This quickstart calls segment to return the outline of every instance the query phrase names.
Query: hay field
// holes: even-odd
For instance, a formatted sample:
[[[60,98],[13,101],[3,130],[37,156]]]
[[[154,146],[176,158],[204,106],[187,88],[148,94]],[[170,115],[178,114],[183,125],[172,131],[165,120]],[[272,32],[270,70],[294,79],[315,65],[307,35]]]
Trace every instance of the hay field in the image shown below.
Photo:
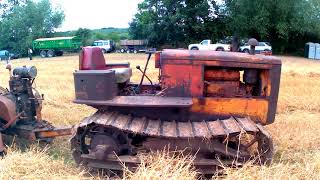
[[[302,58],[282,57],[283,66],[278,109],[275,123],[267,127],[273,136],[276,147],[276,152],[273,164],[269,167],[246,166],[239,169],[225,169],[226,175],[214,178],[239,179],[320,179],[320,73],[320,62],[310,61]],[[43,111],[43,118],[48,120],[57,126],[71,125],[76,124],[83,118],[93,113],[95,109],[71,103],[74,97],[73,77],[72,72],[78,68],[78,56],[66,56],[49,59],[36,58],[32,61],[22,59],[12,62],[14,67],[22,65],[35,65],[38,69],[38,75],[35,86],[45,95],[45,99]],[[84,172],[75,166],[70,155],[68,138],[58,138],[50,148],[45,151],[33,148],[24,152],[14,147],[9,147],[9,154],[6,159],[0,161],[0,179],[42,179],[46,178],[53,179],[97,179],[102,177]],[[150,165],[145,168],[140,168],[136,173],[126,172],[126,179],[172,179],[194,179],[196,173],[190,169],[188,158],[182,157],[178,162],[164,154],[157,154],[146,159]],[[147,56],[143,54],[107,54],[105,56],[109,62],[130,62],[133,69],[138,64],[143,67]],[[3,63],[0,66],[0,86],[7,87],[8,74]],[[158,72],[151,63],[147,73],[156,81]],[[142,75],[134,69],[133,81],[138,81]]]

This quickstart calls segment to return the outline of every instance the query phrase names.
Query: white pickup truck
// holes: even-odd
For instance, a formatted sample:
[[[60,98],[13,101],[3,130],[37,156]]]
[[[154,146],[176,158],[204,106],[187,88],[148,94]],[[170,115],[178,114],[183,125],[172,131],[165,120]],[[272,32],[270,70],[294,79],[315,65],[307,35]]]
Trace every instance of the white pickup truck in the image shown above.
[[[230,51],[231,46],[229,45],[231,44],[223,44],[221,43],[211,44],[211,40],[204,40],[199,44],[190,44],[188,47],[189,50],[205,50],[222,51]]]

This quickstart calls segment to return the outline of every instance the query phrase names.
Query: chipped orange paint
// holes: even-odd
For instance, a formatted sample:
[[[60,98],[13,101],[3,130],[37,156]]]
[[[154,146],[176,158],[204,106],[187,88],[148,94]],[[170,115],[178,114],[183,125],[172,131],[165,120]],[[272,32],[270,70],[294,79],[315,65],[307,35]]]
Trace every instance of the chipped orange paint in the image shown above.
[[[204,75],[204,79],[210,81],[210,80],[217,81],[239,81],[240,79],[240,72],[235,70],[227,69],[206,69]]]
[[[215,96],[220,96],[231,97],[235,95],[238,95],[239,89],[239,81],[213,81],[215,82],[209,82],[206,88],[206,93]]]
[[[168,94],[184,96],[185,95],[191,95],[195,97],[198,97],[203,96],[203,77],[198,75],[202,75],[203,67],[199,65],[189,66],[191,65],[182,65],[170,64],[166,64],[166,65],[162,67],[162,83],[164,87],[164,88],[168,88]],[[175,92],[179,92],[180,93],[175,93]]]
[[[74,132],[72,131],[74,131],[73,127],[66,127],[62,128],[56,128],[51,130],[47,130],[39,131],[35,132],[35,135],[38,139],[43,138],[52,138],[60,136],[72,135]]]
[[[201,99],[197,98],[193,98],[193,104],[190,110],[191,112],[200,113],[204,113],[210,115],[220,115],[224,116],[235,115],[255,117],[260,120],[260,123],[265,124],[267,124],[268,102],[267,100],[263,99],[240,98],[203,98]]]

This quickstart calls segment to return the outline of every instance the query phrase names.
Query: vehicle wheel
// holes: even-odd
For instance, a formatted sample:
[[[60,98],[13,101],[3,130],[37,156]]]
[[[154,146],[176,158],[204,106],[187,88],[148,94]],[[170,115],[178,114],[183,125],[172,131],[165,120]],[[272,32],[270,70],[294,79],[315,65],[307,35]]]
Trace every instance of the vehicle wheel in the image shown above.
[[[132,51],[136,54],[139,52],[136,50]]]
[[[55,54],[53,50],[48,50],[47,55],[49,57],[53,57]]]
[[[224,48],[220,47],[219,47],[215,50],[218,51],[224,51]]]
[[[108,52],[104,49],[102,49],[103,54],[104,53],[106,53]]]
[[[200,50],[196,47],[192,47],[191,50]]]
[[[127,53],[131,53],[129,48],[128,50],[126,50]]]
[[[42,58],[48,57],[47,56],[47,52],[43,50],[40,52],[41,59]]]
[[[124,49],[120,49],[120,52],[123,53],[126,51]]]
[[[56,55],[59,56],[63,56],[63,51],[60,51],[56,52]]]
[[[245,53],[249,53],[249,49],[244,49],[243,52]]]

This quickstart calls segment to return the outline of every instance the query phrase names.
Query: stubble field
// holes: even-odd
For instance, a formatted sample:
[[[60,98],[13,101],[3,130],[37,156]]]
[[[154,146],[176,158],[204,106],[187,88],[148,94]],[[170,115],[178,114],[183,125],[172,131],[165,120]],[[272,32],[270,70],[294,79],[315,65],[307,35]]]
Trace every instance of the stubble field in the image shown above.
[[[302,58],[281,57],[283,64],[278,108],[275,123],[267,127],[273,136],[276,147],[274,161],[270,167],[260,167],[248,165],[238,169],[225,169],[225,175],[214,178],[239,179],[320,179],[320,62],[306,60]],[[79,123],[81,119],[93,113],[94,109],[86,106],[78,105],[72,103],[74,96],[73,73],[78,67],[78,56],[69,56],[46,59],[34,58],[33,62],[26,59],[12,61],[13,67],[24,65],[35,65],[38,70],[38,76],[35,82],[35,86],[45,97],[43,112],[43,118],[58,126],[73,125]],[[44,150],[35,146],[25,151],[21,151],[18,147],[10,146],[8,154],[5,159],[0,160],[0,179],[94,179],[103,178],[102,176],[92,175],[75,166],[70,155],[68,137],[59,138],[49,147]],[[189,167],[188,158],[172,159],[163,152],[143,159],[150,165],[140,169],[135,173],[126,172],[125,179],[195,179],[196,173]],[[145,66],[146,55],[142,54],[105,54],[107,61],[112,62],[130,62],[132,69],[137,65]],[[8,87],[8,73],[3,62],[0,66],[0,86]],[[147,73],[156,81],[158,73],[151,62]],[[142,74],[134,69],[134,75],[131,81],[138,81]]]

